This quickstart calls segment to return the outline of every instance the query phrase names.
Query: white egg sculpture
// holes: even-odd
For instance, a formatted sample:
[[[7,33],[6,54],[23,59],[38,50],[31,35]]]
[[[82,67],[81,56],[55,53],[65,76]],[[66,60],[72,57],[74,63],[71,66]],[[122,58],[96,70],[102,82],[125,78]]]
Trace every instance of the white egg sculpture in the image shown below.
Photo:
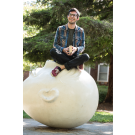
[[[69,71],[65,69],[61,72],[59,73],[57,77],[53,77],[51,76],[51,72],[56,66],[60,66],[57,63],[51,60],[48,60],[43,68],[42,68],[38,71],[37,71],[36,75],[32,74],[23,82],[23,108],[26,113],[31,117],[37,121],[48,126],[58,128],[71,128],[79,126],[89,121],[92,117],[97,109],[99,97],[98,90],[97,86],[93,78],[84,70],[79,70],[74,68],[70,70]]]

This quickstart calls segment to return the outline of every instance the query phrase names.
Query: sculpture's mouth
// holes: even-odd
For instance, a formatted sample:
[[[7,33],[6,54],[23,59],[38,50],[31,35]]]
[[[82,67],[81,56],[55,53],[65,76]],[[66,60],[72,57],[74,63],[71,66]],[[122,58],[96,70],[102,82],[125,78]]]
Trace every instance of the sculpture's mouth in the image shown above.
[[[44,101],[49,102],[54,101],[59,95],[59,90],[55,88],[49,89],[44,88],[42,89],[38,92],[39,95]]]

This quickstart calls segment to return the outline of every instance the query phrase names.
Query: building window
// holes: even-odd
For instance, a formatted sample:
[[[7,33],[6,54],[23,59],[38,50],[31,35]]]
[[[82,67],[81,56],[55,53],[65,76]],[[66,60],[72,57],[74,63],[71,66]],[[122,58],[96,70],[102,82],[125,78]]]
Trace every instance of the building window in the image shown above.
[[[109,69],[109,65],[108,65],[104,63],[100,63],[99,65],[98,63],[98,68],[97,81],[100,82],[108,82]]]

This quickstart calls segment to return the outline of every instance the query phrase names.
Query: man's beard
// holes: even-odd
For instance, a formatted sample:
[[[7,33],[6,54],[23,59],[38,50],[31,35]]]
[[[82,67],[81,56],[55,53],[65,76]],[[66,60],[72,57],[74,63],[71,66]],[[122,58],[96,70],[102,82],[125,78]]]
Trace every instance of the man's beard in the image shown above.
[[[77,22],[71,22],[67,21],[71,24],[75,24]]]

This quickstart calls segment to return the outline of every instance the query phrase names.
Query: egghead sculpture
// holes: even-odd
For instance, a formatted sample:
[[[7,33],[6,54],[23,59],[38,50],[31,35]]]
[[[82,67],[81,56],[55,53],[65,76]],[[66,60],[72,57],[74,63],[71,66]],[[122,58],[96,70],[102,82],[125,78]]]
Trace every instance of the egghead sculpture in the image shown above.
[[[31,75],[24,81],[23,86],[23,108],[26,113],[34,119],[39,122],[51,127],[62,128],[71,128],[82,125],[83,124],[91,119],[97,109],[99,96],[97,86],[93,78],[85,71],[84,70],[80,71],[79,70],[74,68],[69,71],[65,69],[56,77],[52,77],[50,73],[55,66],[59,66],[59,64],[58,64],[53,61],[49,60],[50,61],[47,61],[44,67],[39,71],[38,71],[36,75]]]

